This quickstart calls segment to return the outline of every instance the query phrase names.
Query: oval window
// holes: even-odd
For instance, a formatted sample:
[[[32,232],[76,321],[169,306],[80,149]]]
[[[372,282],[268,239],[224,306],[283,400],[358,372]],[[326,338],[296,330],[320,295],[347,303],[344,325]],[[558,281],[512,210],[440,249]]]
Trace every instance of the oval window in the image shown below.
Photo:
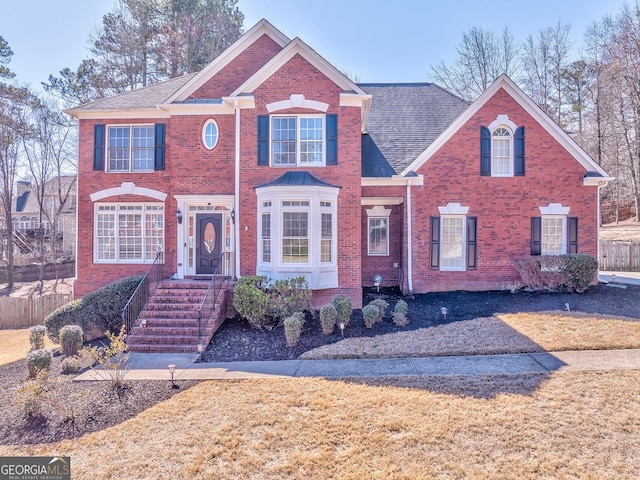
[[[208,119],[204,126],[202,134],[203,142],[206,148],[210,150],[212,149],[217,145],[219,134],[217,123],[212,119]]]

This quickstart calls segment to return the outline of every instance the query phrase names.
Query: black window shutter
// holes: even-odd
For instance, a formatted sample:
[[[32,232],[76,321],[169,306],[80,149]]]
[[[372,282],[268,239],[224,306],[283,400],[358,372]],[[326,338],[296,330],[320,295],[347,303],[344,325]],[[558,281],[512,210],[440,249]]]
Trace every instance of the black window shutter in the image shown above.
[[[94,146],[93,171],[104,171],[105,147],[105,124],[95,124],[94,127]]]
[[[337,156],[337,114],[327,114],[326,117],[326,165],[337,165],[338,161]]]
[[[431,217],[431,235],[430,264],[430,268],[439,268],[440,239],[440,217]]]
[[[477,251],[477,217],[467,217],[467,269],[476,269]]]
[[[568,242],[568,248],[567,253],[572,254],[578,253],[578,217],[568,217],[568,236],[567,234]]]
[[[531,255],[541,255],[542,223],[542,217],[531,217]]]
[[[265,166],[269,165],[269,115],[258,115],[258,165]]]
[[[514,176],[525,176],[525,135],[524,126],[520,126],[522,127],[517,128],[514,135],[514,140],[515,144],[514,149],[515,154],[514,169]]]
[[[487,127],[481,126],[480,129],[481,133],[481,137],[480,141],[481,145],[481,176],[491,176],[491,134]]]
[[[165,170],[165,146],[166,128],[166,124],[160,123],[155,124],[155,145],[154,170]]]

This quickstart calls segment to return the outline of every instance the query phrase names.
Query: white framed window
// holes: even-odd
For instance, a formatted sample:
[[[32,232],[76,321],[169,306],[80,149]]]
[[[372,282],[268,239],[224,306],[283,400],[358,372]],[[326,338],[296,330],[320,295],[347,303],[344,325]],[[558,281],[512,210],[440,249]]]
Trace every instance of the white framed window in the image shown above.
[[[440,235],[440,269],[452,271],[465,270],[465,245],[466,241],[465,234],[466,217],[461,215],[441,215],[440,226],[441,230]]]
[[[561,255],[566,253],[566,216],[562,215],[543,215],[542,218],[541,241],[541,255]]]
[[[205,122],[202,132],[202,140],[204,145],[208,150],[212,150],[217,145],[219,137],[219,131],[217,123],[214,119],[210,119]]]
[[[504,126],[499,126],[492,132],[491,159],[491,176],[513,176],[513,141],[512,132]]]
[[[148,204],[142,203],[118,204],[95,203],[94,208],[94,263],[151,263],[155,258],[157,253],[164,250],[164,204]]]
[[[154,170],[155,138],[155,131],[153,125],[118,125],[116,126],[109,126],[107,130],[107,171],[112,172],[128,172],[132,171],[145,172],[150,172]]]
[[[325,162],[325,115],[272,115],[271,120],[271,166],[323,166]]]
[[[256,273],[276,280],[300,276],[304,276],[312,289],[333,288],[338,287],[337,250],[337,197],[339,189],[334,187],[291,186],[284,192],[280,186],[257,188],[259,210],[258,223],[257,255],[258,259]]]
[[[389,218],[391,213],[391,209],[386,209],[382,206],[376,206],[366,210],[368,221],[367,225],[368,237],[368,256],[389,256]]]

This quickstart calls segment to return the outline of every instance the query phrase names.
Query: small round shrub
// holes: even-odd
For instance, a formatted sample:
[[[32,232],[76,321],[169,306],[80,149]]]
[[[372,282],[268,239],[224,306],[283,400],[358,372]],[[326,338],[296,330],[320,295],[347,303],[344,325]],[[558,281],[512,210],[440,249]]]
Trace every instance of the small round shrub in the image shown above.
[[[36,325],[38,326],[33,326],[29,328],[29,338],[31,350],[39,350],[45,348],[44,341],[45,335],[47,331],[45,325]]]
[[[52,352],[48,349],[39,349],[37,350],[31,350],[27,355],[27,362],[29,373],[30,378],[35,378],[38,372],[44,371],[48,371],[49,368],[52,362],[53,357]]]
[[[330,335],[334,330],[337,320],[338,315],[336,310],[333,305],[324,305],[320,310],[320,318],[322,330],[323,334]]]
[[[67,357],[76,356],[82,345],[83,337],[83,331],[81,327],[77,325],[66,325],[61,329],[59,333],[63,355]]]
[[[386,312],[386,310],[389,305],[384,299],[378,298],[371,301],[369,305],[373,305],[377,307],[379,312],[379,316],[377,320],[378,322],[382,320]]]
[[[409,324],[407,317],[408,309],[408,305],[406,301],[402,300],[398,300],[395,306],[394,311],[392,314],[393,318],[394,324],[398,326],[405,326]]]
[[[366,328],[372,328],[374,324],[378,321],[379,315],[379,310],[377,306],[369,304],[362,308],[362,312]]]
[[[66,374],[70,374],[77,373],[82,369],[82,362],[78,356],[70,356],[63,359],[61,363],[61,369],[62,373]]]
[[[343,294],[339,294],[332,298],[332,303],[337,313],[337,323],[343,323],[348,326],[353,308],[351,300],[349,296]]]
[[[266,317],[266,312],[268,297],[266,293],[259,288],[256,282],[244,281],[236,284],[234,288],[233,299],[233,304],[239,315],[246,319],[253,328],[265,328],[271,325],[271,319]]]
[[[596,276],[598,268],[598,261],[592,256],[581,254],[568,254],[563,256],[565,264],[563,273],[566,279],[566,283],[568,288],[579,293],[585,292]]]
[[[284,321],[284,327],[287,347],[292,347],[296,346],[299,340],[301,333],[303,324],[304,313],[301,318],[300,314],[297,313],[287,318]]]

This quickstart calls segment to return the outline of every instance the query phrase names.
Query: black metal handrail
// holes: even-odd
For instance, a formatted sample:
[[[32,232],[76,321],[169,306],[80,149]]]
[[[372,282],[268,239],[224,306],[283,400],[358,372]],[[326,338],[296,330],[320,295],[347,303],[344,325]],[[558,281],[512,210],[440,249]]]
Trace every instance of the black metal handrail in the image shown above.
[[[230,276],[216,276],[225,263],[224,260],[228,260],[229,252],[227,252],[222,254],[210,281],[208,288],[200,305],[198,317],[200,342],[202,344],[205,330],[210,320],[213,311],[218,302],[219,296],[221,291],[228,286],[230,280]],[[210,300],[212,297],[213,301]]]
[[[138,285],[125,306],[122,310],[121,315],[124,326],[128,335],[143,309],[145,308],[149,299],[157,286],[163,278],[164,252],[158,252],[152,264]]]

